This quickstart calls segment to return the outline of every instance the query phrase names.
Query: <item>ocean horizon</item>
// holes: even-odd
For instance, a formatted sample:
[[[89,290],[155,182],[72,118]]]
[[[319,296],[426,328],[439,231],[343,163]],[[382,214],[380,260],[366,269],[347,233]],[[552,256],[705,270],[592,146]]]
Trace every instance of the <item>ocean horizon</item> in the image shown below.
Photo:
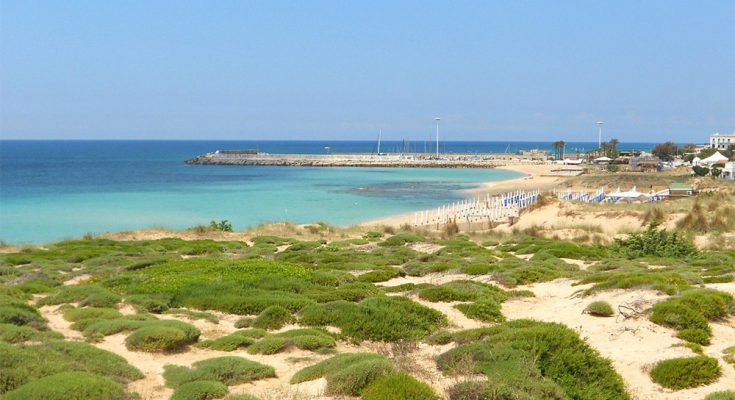
[[[185,165],[186,159],[211,151],[227,149],[252,149],[277,154],[374,152],[375,141],[176,141],[152,140],[1,140],[0,145],[0,240],[15,244],[46,242],[104,232],[141,229],[160,226],[172,229],[182,229],[216,220],[228,219],[237,230],[268,222],[287,221],[298,223],[323,222],[343,226],[379,218],[438,206],[467,197],[464,191],[485,182],[511,179],[521,176],[518,172],[497,169],[381,168],[319,168]],[[448,153],[497,152],[530,149],[550,150],[551,142],[467,142],[440,142],[440,152]],[[403,142],[385,141],[381,145],[382,153],[412,146]],[[651,149],[651,143],[621,143],[620,149]],[[567,147],[590,148],[594,143],[570,142]]]

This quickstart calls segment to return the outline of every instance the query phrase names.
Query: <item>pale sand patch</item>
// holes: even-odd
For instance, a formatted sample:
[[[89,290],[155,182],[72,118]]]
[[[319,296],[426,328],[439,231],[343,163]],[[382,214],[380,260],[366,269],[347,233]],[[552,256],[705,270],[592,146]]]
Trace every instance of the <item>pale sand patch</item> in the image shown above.
[[[568,258],[562,258],[560,259],[570,264],[572,264],[578,266],[580,270],[584,270],[588,269],[591,264],[583,260],[572,259]]]
[[[63,284],[68,286],[73,285],[77,285],[85,282],[92,278],[90,274],[82,274],[70,279],[63,282]]]
[[[517,288],[531,290],[536,294],[536,298],[513,298],[503,303],[503,314],[509,319],[531,318],[537,320],[562,323],[575,330],[605,357],[611,358],[615,368],[621,375],[634,398],[642,400],[685,399],[700,399],[710,392],[735,387],[735,372],[723,363],[723,377],[714,384],[708,386],[674,392],[660,387],[651,381],[648,372],[655,362],[677,357],[692,356],[694,352],[681,346],[684,342],[676,337],[676,331],[652,323],[645,317],[624,320],[615,317],[603,318],[581,314],[587,304],[597,300],[607,301],[616,309],[618,305],[639,302],[651,304],[668,297],[649,290],[615,290],[597,293],[587,297],[575,297],[575,293],[589,285],[572,286],[570,280],[563,279],[554,281],[523,286]],[[735,330],[732,325],[715,323],[713,327],[714,336],[712,345],[704,348],[707,354],[721,358],[717,353],[729,343],[735,343]]]
[[[431,254],[444,248],[445,246],[429,243],[418,242],[410,244],[408,247],[418,252],[422,253]]]
[[[48,321],[48,325],[51,330],[61,333],[65,338],[79,340],[84,340],[83,336],[79,331],[73,330],[69,327],[71,323],[63,318],[63,312],[59,311],[57,305],[49,305],[45,306],[39,307],[39,311],[44,318]]]

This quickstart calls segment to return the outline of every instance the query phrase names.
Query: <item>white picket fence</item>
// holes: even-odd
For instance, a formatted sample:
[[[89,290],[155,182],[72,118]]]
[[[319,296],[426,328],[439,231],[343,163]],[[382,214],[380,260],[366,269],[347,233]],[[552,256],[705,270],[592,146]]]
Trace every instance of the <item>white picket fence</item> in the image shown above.
[[[604,201],[606,198],[606,194],[605,189],[601,188],[594,191],[571,191],[571,189],[564,191],[558,191],[555,189],[552,191],[553,195],[562,200],[579,201],[589,203],[598,203]]]
[[[492,195],[487,194],[483,197],[477,197],[441,206],[437,208],[416,212],[414,216],[413,225],[417,226],[446,224],[451,222],[459,224],[466,223],[503,221],[511,217],[516,217],[520,214],[520,210],[525,208],[538,201],[541,191],[527,191],[519,190],[499,195]]]

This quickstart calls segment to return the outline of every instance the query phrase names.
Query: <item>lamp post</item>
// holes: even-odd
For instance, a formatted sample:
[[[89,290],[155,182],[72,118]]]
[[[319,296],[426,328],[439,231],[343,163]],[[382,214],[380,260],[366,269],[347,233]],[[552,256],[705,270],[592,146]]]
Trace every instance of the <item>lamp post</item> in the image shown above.
[[[601,144],[602,127],[604,124],[604,122],[603,121],[599,121],[596,123],[598,126],[598,149],[600,150],[602,149]]]
[[[435,117],[436,125],[436,156],[438,159],[439,155],[439,123],[440,119],[439,117]]]

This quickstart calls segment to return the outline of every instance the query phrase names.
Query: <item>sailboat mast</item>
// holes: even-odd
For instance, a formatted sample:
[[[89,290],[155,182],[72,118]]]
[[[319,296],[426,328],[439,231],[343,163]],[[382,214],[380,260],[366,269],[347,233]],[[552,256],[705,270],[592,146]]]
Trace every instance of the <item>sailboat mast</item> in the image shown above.
[[[380,147],[381,141],[382,129],[383,128],[379,129],[378,141],[377,146],[377,152],[379,156],[380,154]]]

